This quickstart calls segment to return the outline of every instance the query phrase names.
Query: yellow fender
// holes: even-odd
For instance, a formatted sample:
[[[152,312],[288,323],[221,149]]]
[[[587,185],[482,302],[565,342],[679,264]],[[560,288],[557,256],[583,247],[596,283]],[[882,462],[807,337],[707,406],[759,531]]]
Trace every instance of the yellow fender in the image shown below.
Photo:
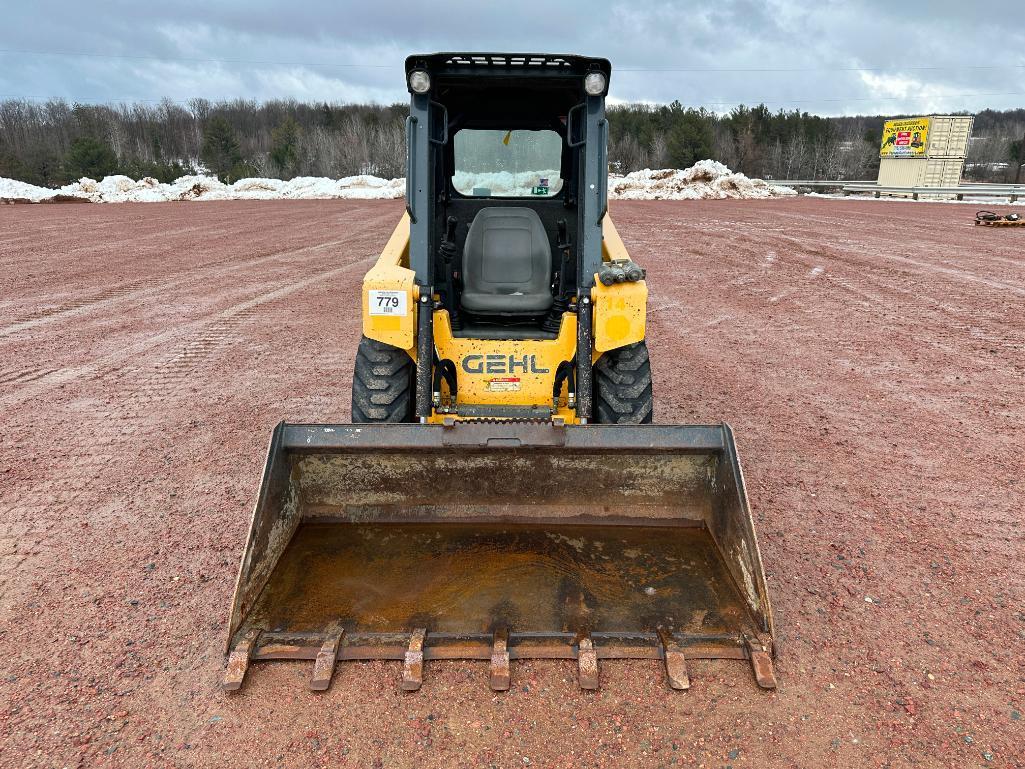
[[[605,352],[644,340],[646,331],[646,318],[647,288],[645,281],[619,283],[608,286],[601,283],[595,274],[595,283],[591,293],[593,305],[593,326],[594,348],[592,357],[595,361]],[[629,254],[610,217],[606,216],[603,223],[603,262],[629,259]]]
[[[363,332],[365,337],[406,350],[415,361],[415,337],[417,304],[419,297],[419,292],[414,280],[415,274],[408,266],[409,234],[409,215],[404,213],[376,263],[364,277],[362,294]]]

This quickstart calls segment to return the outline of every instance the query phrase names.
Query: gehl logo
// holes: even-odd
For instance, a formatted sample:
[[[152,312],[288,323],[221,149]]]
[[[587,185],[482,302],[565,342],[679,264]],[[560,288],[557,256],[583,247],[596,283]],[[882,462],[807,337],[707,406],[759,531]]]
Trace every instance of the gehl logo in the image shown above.
[[[550,373],[548,368],[538,368],[535,355],[509,356],[491,354],[489,355],[467,355],[462,360],[462,369],[469,374],[511,374],[522,373],[543,374]]]

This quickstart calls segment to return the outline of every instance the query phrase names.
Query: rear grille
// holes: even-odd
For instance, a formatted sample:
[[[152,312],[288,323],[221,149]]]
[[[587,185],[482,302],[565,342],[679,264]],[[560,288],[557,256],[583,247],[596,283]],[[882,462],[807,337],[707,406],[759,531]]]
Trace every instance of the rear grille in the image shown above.
[[[516,67],[537,67],[572,68],[571,62],[562,56],[539,54],[507,55],[499,54],[454,54],[445,60],[445,65],[461,66]]]

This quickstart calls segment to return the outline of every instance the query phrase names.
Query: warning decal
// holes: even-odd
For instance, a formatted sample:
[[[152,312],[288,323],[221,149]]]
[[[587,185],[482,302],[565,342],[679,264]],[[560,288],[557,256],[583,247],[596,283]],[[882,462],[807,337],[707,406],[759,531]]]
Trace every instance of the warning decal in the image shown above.
[[[491,392],[507,392],[520,390],[520,378],[516,377],[495,377],[487,380],[486,389]]]

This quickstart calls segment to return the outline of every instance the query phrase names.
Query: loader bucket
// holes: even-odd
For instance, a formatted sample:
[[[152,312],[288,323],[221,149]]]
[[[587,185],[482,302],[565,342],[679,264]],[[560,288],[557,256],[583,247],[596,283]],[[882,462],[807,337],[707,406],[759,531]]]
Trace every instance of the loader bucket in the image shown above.
[[[425,662],[438,659],[490,660],[492,689],[510,686],[510,661],[525,658],[577,659],[581,687],[597,688],[600,659],[631,658],[662,660],[671,687],[688,688],[687,660],[719,658],[748,660],[761,687],[774,688],[772,617],[758,545],[729,426],[566,426],[526,422],[466,422],[453,425],[278,425],[274,431],[231,609],[224,689],[239,688],[251,660],[314,660],[311,687],[328,688],[338,660],[391,659],[403,661],[402,688],[419,689]]]

